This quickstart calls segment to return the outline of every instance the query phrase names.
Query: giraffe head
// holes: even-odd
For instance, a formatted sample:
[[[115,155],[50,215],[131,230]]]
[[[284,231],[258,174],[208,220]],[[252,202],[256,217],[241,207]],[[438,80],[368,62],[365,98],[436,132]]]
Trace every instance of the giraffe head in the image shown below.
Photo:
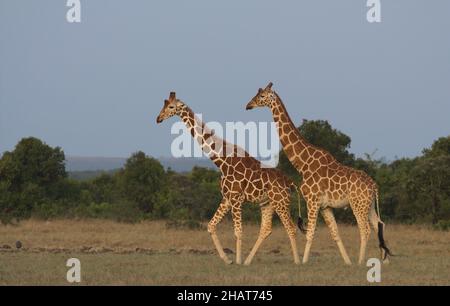
[[[176,94],[175,92],[171,92],[169,97],[170,98],[164,101],[164,105],[161,111],[156,120],[157,123],[160,123],[165,120],[175,115],[179,115],[181,111],[184,104],[182,101],[176,98]]]
[[[264,89],[260,88],[259,88],[258,92],[252,100],[247,104],[246,109],[248,110],[252,109],[256,107],[262,107],[266,106],[271,107],[272,103],[276,101],[276,95],[272,88],[273,83],[271,81]]]

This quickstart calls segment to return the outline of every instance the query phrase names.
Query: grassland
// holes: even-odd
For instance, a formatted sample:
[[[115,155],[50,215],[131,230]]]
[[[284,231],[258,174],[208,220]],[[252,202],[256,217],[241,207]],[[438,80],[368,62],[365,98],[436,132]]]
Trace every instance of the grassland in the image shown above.
[[[15,226],[0,226],[0,285],[46,285],[53,284],[66,285],[67,259],[75,257],[81,260],[82,285],[117,285],[126,284],[159,285],[369,285],[366,279],[367,267],[355,265],[345,266],[326,228],[319,226],[314,242],[310,262],[306,265],[294,265],[287,237],[282,227],[276,226],[272,234],[263,244],[251,266],[225,265],[215,253],[209,234],[204,230],[170,229],[162,222],[145,222],[137,224],[124,224],[100,220],[78,221],[58,220],[49,222],[30,220]],[[432,230],[421,226],[387,225],[386,237],[392,251],[399,256],[392,258],[390,265],[382,265],[382,285],[450,285],[450,233]],[[357,260],[359,237],[356,226],[340,225],[340,232],[353,263]],[[257,237],[258,225],[246,224],[244,228],[244,259]],[[219,228],[219,235],[225,247],[234,250],[234,239],[231,223],[222,223]],[[377,243],[372,233],[368,251],[368,257],[378,257]],[[305,238],[302,234],[298,238],[300,255],[303,250]],[[17,250],[15,244],[20,239],[23,248]]]

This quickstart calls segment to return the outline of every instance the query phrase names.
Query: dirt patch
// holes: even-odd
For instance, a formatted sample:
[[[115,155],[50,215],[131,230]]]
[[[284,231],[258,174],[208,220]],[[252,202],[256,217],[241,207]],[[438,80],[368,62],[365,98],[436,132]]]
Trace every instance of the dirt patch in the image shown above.
[[[95,254],[103,254],[107,253],[122,254],[132,254],[134,253],[151,255],[160,254],[164,254],[168,253],[173,254],[196,254],[201,255],[214,254],[216,250],[208,249],[197,249],[193,248],[175,249],[169,249],[169,251],[157,250],[152,249],[148,248],[115,248],[103,247],[83,246],[79,248],[55,248],[43,247],[27,248],[15,249],[8,245],[0,246],[0,253],[28,252],[31,253],[51,253],[55,254],[62,253],[72,253]]]
[[[178,255],[183,254],[206,255],[213,255],[217,253],[215,249],[182,248],[172,248],[167,251],[148,248],[116,248],[104,247],[84,246],[77,248],[51,247],[41,247],[27,248],[23,247],[19,249],[6,245],[4,245],[0,247],[0,253],[16,253],[20,252],[37,253],[49,253],[56,254],[63,253],[67,254],[71,253],[94,254],[103,254],[107,253],[120,254],[132,254],[134,253],[150,255],[163,254],[173,254]],[[280,249],[274,249],[270,250],[257,252],[259,253],[272,254],[281,254]],[[234,254],[234,251],[228,248],[224,248],[224,252],[227,254]]]

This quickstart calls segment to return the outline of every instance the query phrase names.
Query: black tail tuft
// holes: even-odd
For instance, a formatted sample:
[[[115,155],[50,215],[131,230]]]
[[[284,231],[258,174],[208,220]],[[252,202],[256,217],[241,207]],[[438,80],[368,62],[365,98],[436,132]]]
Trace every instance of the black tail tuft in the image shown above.
[[[306,231],[303,224],[303,219],[300,217],[298,217],[298,219],[297,224],[300,230],[303,234],[306,234]]]
[[[384,238],[383,231],[384,231],[384,227],[383,223],[379,222],[378,223],[378,231],[379,247],[385,251],[385,254],[383,260],[385,260],[389,254],[389,256],[394,256],[386,245]]]

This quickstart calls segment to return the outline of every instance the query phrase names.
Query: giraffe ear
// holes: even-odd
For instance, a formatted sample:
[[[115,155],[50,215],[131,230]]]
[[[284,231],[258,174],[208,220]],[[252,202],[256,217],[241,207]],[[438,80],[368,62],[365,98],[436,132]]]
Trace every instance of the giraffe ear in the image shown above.
[[[262,88],[259,88],[258,91],[258,93],[261,93],[263,91]]]
[[[164,100],[164,105],[165,107],[170,103],[169,100],[165,99],[167,100]]]

